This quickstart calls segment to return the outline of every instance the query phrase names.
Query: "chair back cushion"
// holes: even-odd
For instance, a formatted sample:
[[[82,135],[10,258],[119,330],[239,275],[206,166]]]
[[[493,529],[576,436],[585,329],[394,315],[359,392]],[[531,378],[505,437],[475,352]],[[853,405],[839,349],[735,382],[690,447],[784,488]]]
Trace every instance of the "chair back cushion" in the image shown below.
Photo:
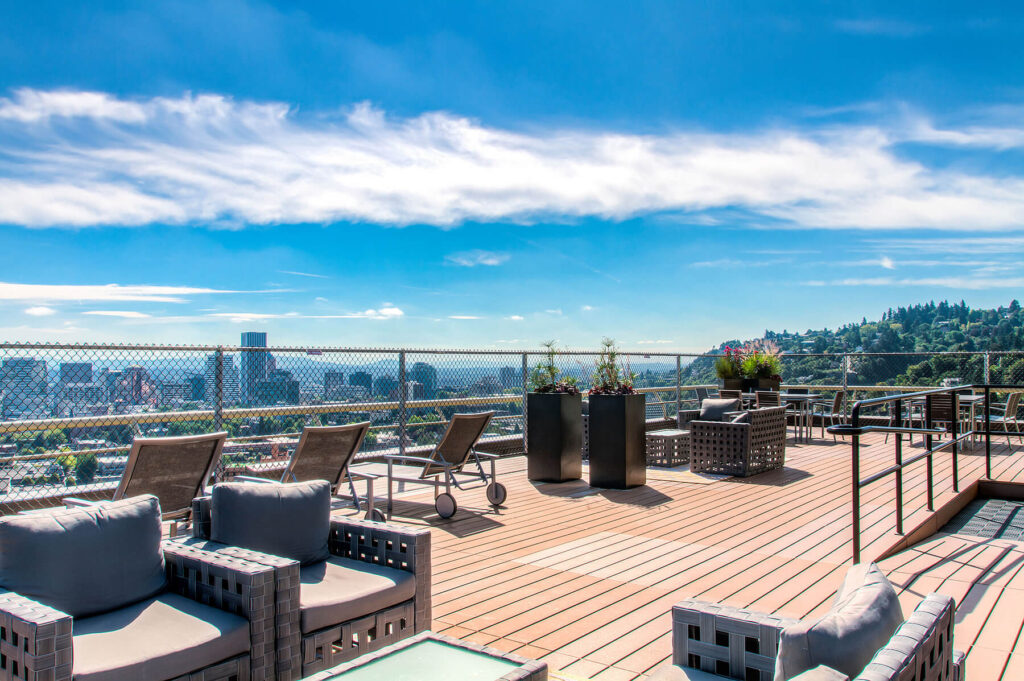
[[[157,498],[150,494],[85,508],[61,509],[47,513],[5,516],[0,519],[0,586],[31,598],[78,618],[114,610],[147,598],[163,590],[166,584],[165,566],[161,549],[161,510]]]
[[[701,408],[700,415],[698,420],[707,421],[722,421],[725,413],[740,410],[742,407],[740,400],[730,399],[706,399],[701,402]]]
[[[877,651],[885,646],[903,621],[902,613],[896,592],[875,563],[853,565],[849,570],[832,608],[819,619],[803,621],[782,630],[779,645],[775,676],[775,681],[785,681],[819,665],[825,665],[854,678],[865,668]]]
[[[329,556],[328,544],[331,496],[330,484],[322,479],[297,483],[277,484],[230,482],[215,485],[212,492],[212,515],[211,540],[218,542],[264,552],[296,560],[305,566],[323,560]]]

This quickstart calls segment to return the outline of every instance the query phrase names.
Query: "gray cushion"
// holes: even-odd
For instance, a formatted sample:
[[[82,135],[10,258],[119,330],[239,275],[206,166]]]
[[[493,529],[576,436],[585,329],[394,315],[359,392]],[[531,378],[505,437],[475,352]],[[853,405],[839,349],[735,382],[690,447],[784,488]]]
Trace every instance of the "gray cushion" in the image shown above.
[[[283,484],[246,483],[226,483],[215,485],[212,492],[212,517],[211,540],[294,559],[306,566],[328,558],[328,538],[330,527],[331,490],[328,481],[315,480],[306,482]]]
[[[144,679],[158,681],[176,678],[229,658],[248,653],[250,648],[249,624],[244,618],[172,593],[164,593],[154,599],[146,600],[112,612],[73,621],[73,674],[75,681],[133,681]]]
[[[733,399],[706,399],[701,402],[701,407],[699,420],[706,421],[721,421],[727,412],[736,411],[742,408],[741,401]]]
[[[848,572],[831,610],[817,620],[807,620],[785,628],[781,634],[775,674],[776,681],[791,679],[819,665],[825,665],[852,678],[860,673],[878,650],[885,646],[903,620],[902,613],[896,592],[876,565],[870,563],[853,565]]]
[[[751,417],[750,412],[745,411],[742,413],[737,415],[731,419],[730,423],[742,423],[751,424]]]
[[[77,618],[115,609],[149,597],[165,588],[166,580],[161,543],[161,511],[156,496],[144,495],[92,507],[56,510],[43,514],[11,515],[0,518],[0,586],[39,601]]]
[[[344,622],[369,615],[413,598],[415,593],[415,576],[409,572],[340,557],[332,556],[329,560],[300,568],[300,585],[301,632],[305,634]]]

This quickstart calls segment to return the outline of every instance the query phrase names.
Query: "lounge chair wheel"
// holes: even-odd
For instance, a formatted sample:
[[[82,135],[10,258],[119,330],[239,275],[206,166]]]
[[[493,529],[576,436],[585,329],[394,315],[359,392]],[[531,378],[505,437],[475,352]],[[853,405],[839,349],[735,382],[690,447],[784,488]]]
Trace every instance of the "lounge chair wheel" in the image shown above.
[[[376,508],[366,514],[366,520],[374,522],[385,522],[386,520],[385,514],[380,510]]]
[[[507,498],[507,488],[502,484],[497,482],[493,482],[486,487],[486,495],[489,502],[494,506],[499,506],[503,504]]]
[[[444,519],[451,518],[457,511],[457,504],[453,496],[448,493],[440,493],[435,500],[435,508],[439,516]]]

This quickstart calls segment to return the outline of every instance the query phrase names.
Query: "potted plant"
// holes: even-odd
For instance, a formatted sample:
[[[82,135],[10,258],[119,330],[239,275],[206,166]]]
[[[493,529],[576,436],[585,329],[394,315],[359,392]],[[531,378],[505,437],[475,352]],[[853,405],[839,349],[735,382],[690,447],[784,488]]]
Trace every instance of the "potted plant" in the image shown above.
[[[725,346],[725,354],[716,359],[714,366],[719,383],[719,388],[729,390],[743,390],[742,360],[743,360],[741,349]]]
[[[560,372],[555,363],[556,350],[554,340],[543,343],[546,350],[546,358],[532,369],[528,381],[530,391],[527,396],[527,441],[528,479],[538,481],[561,482],[582,478],[582,420],[581,395],[574,378],[560,376]]]
[[[765,341],[750,347],[742,362],[742,370],[745,377],[756,381],[757,389],[779,391],[781,386],[781,375],[782,363],[777,345],[769,341]]]
[[[613,340],[606,338],[602,342],[602,350],[597,361],[589,396],[589,444],[590,485],[596,487],[622,489],[646,484],[645,396],[636,392],[633,386],[634,378],[627,368],[624,372],[618,364],[619,354]]]

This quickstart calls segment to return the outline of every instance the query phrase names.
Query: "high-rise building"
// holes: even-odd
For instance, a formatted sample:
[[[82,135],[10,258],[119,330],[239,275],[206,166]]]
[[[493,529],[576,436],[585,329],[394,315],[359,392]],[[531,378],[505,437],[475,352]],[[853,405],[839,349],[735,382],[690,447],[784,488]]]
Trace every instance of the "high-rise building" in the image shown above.
[[[262,350],[258,351],[247,350],[243,348],[267,348],[267,332],[242,332],[241,337],[241,343],[242,349],[240,359],[240,395],[243,402],[254,402],[256,388],[259,382],[265,380],[268,374],[268,353]]]
[[[222,398],[225,405],[236,404],[240,401],[239,372],[234,363],[234,358],[230,356],[223,356],[222,382],[223,388]],[[206,401],[212,404],[217,400],[216,377],[216,354],[207,355],[204,376]]]
[[[329,401],[343,399],[337,396],[348,387],[345,383],[345,375],[342,371],[329,370],[324,372],[323,388],[324,386],[323,399]]]
[[[438,376],[437,371],[435,367],[425,362],[416,362],[412,366],[408,373],[408,380],[422,384],[422,399],[433,399],[437,398]]]
[[[157,385],[145,368],[141,366],[130,366],[121,371],[121,376],[115,386],[115,401],[121,401],[126,404],[136,405],[143,404],[151,404],[155,406],[159,401],[159,397]]]
[[[373,389],[373,378],[371,374],[367,372],[360,371],[349,374],[349,385],[354,386],[359,386],[363,387],[368,395],[372,393]]]
[[[188,383],[168,382],[164,382],[161,386],[161,404],[164,406],[179,406],[190,399],[192,391],[191,387]]]
[[[399,382],[394,376],[380,376],[373,380],[373,393],[377,396],[394,399],[398,397],[398,388]]]
[[[254,402],[260,405],[268,405],[281,404],[296,405],[300,403],[300,386],[299,381],[295,380],[291,372],[284,370],[274,370],[266,379],[259,382],[256,387]]]
[[[82,384],[93,383],[93,367],[92,363],[86,362],[66,362],[60,364],[59,373],[59,384],[64,385],[73,383]]]
[[[507,367],[502,367],[499,373],[500,381],[504,388],[514,388],[521,387],[521,370],[517,370],[513,367],[505,366]]]
[[[46,362],[40,359],[21,357],[12,357],[4,360],[0,368],[0,403],[5,417],[41,417],[45,415],[48,387]]]
[[[203,402],[206,398],[206,389],[204,376],[196,374],[192,374],[187,379],[191,392],[189,400]]]

